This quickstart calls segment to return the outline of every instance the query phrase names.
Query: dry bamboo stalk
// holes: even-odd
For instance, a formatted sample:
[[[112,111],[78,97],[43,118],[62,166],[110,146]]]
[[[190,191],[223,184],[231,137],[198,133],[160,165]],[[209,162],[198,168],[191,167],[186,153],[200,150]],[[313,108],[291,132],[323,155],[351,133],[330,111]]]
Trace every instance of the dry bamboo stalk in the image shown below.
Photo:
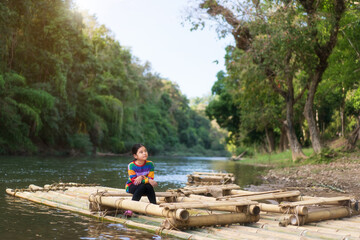
[[[193,200],[202,201],[200,202],[204,201],[208,202],[209,201],[217,201],[217,199],[213,197],[203,196],[201,195],[192,194],[188,195],[189,196],[183,198],[179,198],[180,201],[195,201]]]
[[[337,220],[327,220],[326,222],[314,223],[313,225],[317,226],[328,227],[336,227],[344,229],[346,228],[350,229],[355,229],[359,231],[360,233],[359,225],[358,223],[354,223],[343,221],[343,219],[339,220],[341,221]]]
[[[256,223],[252,224],[252,227],[257,227],[263,229],[264,229],[275,232],[285,232],[290,234],[294,234],[300,236],[308,237],[311,238],[332,239],[346,239],[349,235],[348,233],[330,232],[325,233],[323,232],[315,231],[308,228],[301,228],[303,229],[297,228],[291,228],[285,227],[287,228],[277,226],[273,226],[268,224],[263,224]],[[293,227],[295,226],[290,226]]]
[[[31,193],[34,195],[38,197],[48,198],[50,199],[54,199],[54,201],[59,201],[64,202],[64,203],[68,201],[72,201],[82,203],[88,203],[88,201],[84,199],[80,199],[71,197],[64,194],[55,192],[50,192],[50,191],[48,192],[39,192]]]
[[[227,176],[217,176],[213,175],[215,176],[205,175],[190,175],[192,178],[197,179],[205,180],[206,179],[218,181],[228,178],[232,178],[233,177]]]
[[[299,236],[296,232],[288,231],[280,231],[281,229],[261,227],[256,226],[257,223],[252,223],[251,226],[238,226],[234,225],[229,227],[229,231],[233,231],[235,235],[236,234],[241,231],[242,232],[253,232],[259,235],[262,234],[260,235],[266,236],[267,239],[288,239],[286,240],[295,239],[306,239],[303,237]]]
[[[102,196],[112,196],[116,197],[121,196],[133,196],[133,194],[125,192],[117,192],[113,191],[111,192],[104,192],[103,191]],[[176,197],[180,194],[169,192],[155,192],[156,197]]]
[[[219,239],[223,240],[226,239],[253,239],[257,240],[262,239],[270,239],[265,235],[263,235],[252,232],[238,231],[237,232],[233,231],[228,228],[220,228],[222,229],[216,228],[205,228],[206,232],[212,236],[216,236],[218,240]],[[197,229],[189,232],[193,233],[197,235],[198,233],[201,229]]]
[[[220,188],[224,190],[227,190],[240,189],[240,186],[239,186],[235,184],[229,184],[225,185],[214,185],[215,187]],[[202,189],[206,189],[210,186],[186,186],[183,188],[178,190],[183,190],[183,189],[187,190]]]
[[[270,193],[261,195],[257,195],[240,197],[236,197],[232,198],[231,196],[227,196],[219,198],[217,199],[226,199],[230,198],[233,200],[238,200],[245,199],[257,201],[262,200],[274,200],[285,199],[300,195],[300,192],[298,191],[290,191],[288,192]]]
[[[271,212],[282,213],[305,215],[309,212],[308,211],[307,207],[302,206],[288,207],[284,207],[280,205],[279,205],[260,203],[259,206],[261,211]]]
[[[172,217],[178,220],[185,221],[189,216],[189,212],[183,209],[179,209],[172,211],[159,206],[159,205],[154,204],[135,201],[109,197],[102,197],[98,195],[92,195],[89,197],[89,201],[105,206],[110,207],[130,210],[141,213],[158,216],[167,217]]]
[[[325,235],[330,233],[331,234],[345,236],[349,235],[350,236],[360,238],[360,233],[358,230],[357,232],[353,231],[344,230],[339,227],[329,228],[325,228],[320,226],[316,226],[306,225],[306,227],[300,226],[294,226],[290,225],[285,228],[287,229],[293,230],[295,229],[301,231],[307,231],[309,230],[313,232],[317,232]]]
[[[276,190],[277,191],[254,192],[240,191],[239,193],[239,190],[231,190],[230,193],[231,194],[222,198],[232,198],[241,197],[252,196],[268,194],[277,193],[285,193],[287,192]],[[235,194],[236,193],[238,194]]]
[[[203,202],[225,202],[227,201],[217,201],[216,198],[212,197],[203,196],[199,195],[191,194],[189,196],[185,197],[180,197],[176,200],[179,202],[194,202],[194,201],[202,203]],[[208,209],[215,210],[223,211],[236,212],[242,212],[241,208],[230,206],[220,206],[214,207],[214,206]],[[251,204],[254,205],[258,203],[250,200],[242,200],[244,199],[238,201],[247,201],[248,204]]]
[[[217,207],[211,207],[208,209],[213,210],[223,211],[234,212],[241,212],[242,208],[240,208],[236,206],[221,206]],[[181,197],[176,200],[180,203],[189,203],[187,202],[194,203],[200,203],[204,202],[200,199],[193,198],[187,197]],[[215,198],[211,198],[215,201],[217,200]],[[200,195],[195,195],[198,196]],[[200,196],[203,197],[205,196]],[[207,198],[206,196],[205,198]],[[163,201],[162,203],[164,203]]]
[[[191,174],[189,175],[212,175],[225,176],[229,176],[227,175],[231,176],[235,176],[234,175],[233,173],[223,173],[207,172],[194,172]]]
[[[281,206],[288,207],[292,207],[300,205],[323,205],[332,204],[343,205],[345,201],[346,202],[348,206],[348,204],[351,199],[348,197],[332,197],[328,198],[321,198],[311,199],[302,201],[283,203],[279,205]]]
[[[347,207],[340,207],[336,208],[331,208],[310,212],[306,215],[304,216],[300,216],[292,215],[289,220],[291,225],[303,225],[307,223],[318,221],[333,219],[339,218],[348,217],[351,215],[351,210]]]
[[[256,222],[260,219],[260,215],[251,215],[243,213],[229,213],[227,214],[215,214],[199,216],[189,216],[186,221],[179,221],[174,218],[168,218],[163,222],[162,226],[167,229],[178,228],[191,227],[202,226],[221,225],[225,225],[237,223],[247,223]]]
[[[310,226],[314,226],[329,229],[337,229],[347,233],[349,235],[352,233],[356,233],[355,236],[358,235],[359,235],[358,226],[354,228],[355,227],[351,227],[341,224],[342,225],[331,224],[331,225],[326,222],[327,221],[321,221],[323,222],[319,222],[307,223],[306,226],[307,228],[310,224]],[[338,221],[341,222],[341,220]]]
[[[223,206],[245,206],[253,204],[257,204],[257,202],[251,201],[231,201],[233,202],[227,201],[219,201],[215,202],[209,202],[205,203],[197,202],[190,202],[170,203],[164,203],[159,205],[162,207],[164,207],[170,209],[189,208],[207,208]]]
[[[203,237],[209,239],[220,240],[224,240],[224,236],[221,236],[221,237],[215,234],[214,234],[207,229],[201,228],[195,228],[197,229],[186,230],[186,232],[194,235]]]
[[[41,192],[34,193],[34,195],[39,198],[45,199],[51,201],[63,204],[68,205],[79,208],[84,209],[89,209],[89,202],[85,200],[82,200],[80,201],[76,199],[63,196],[59,196],[53,193],[49,192],[45,193]]]
[[[28,192],[16,192],[11,189],[6,189],[6,193],[10,195],[22,198],[29,200],[33,202],[39,203],[53,207],[59,208],[75,212],[77,212],[88,215],[91,215],[89,211],[87,210],[80,209],[75,207],[63,204],[50,201],[45,199],[39,198]]]

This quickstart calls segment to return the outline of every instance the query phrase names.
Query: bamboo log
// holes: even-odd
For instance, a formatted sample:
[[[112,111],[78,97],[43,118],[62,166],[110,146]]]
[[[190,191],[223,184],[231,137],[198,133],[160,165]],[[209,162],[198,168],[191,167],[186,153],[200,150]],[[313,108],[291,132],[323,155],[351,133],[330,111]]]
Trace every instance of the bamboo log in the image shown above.
[[[269,236],[253,231],[245,231],[247,230],[242,228],[245,226],[237,226],[234,228],[229,228],[231,227],[223,228],[209,228],[203,229],[213,236],[216,236],[217,238],[222,240],[227,239],[253,239],[258,240],[265,239],[269,240]],[[202,229],[198,229],[195,231],[191,231],[192,233],[197,234],[197,232]]]
[[[340,207],[338,208],[331,208],[310,212],[306,215],[305,216],[301,216],[291,215],[289,220],[291,225],[303,225],[307,223],[318,221],[333,219],[341,218],[346,217],[350,217],[351,213],[350,208],[346,207]]]
[[[259,206],[261,211],[271,212],[293,214],[306,215],[308,212],[308,208],[304,206],[302,206],[288,207],[279,205],[269,204],[260,203]]]
[[[259,195],[271,193],[276,193],[283,192],[285,191],[279,190],[266,191],[260,192],[255,192],[240,190],[234,190],[236,189],[230,191],[231,196],[232,195],[247,196],[255,195]]]
[[[234,176],[234,174],[232,173],[224,173],[208,172],[194,172],[191,174],[189,175],[209,175],[224,176]]]
[[[228,196],[217,198],[220,199],[228,199],[237,200],[246,199],[255,201],[266,200],[278,200],[285,199],[300,195],[300,192],[298,191],[292,191],[288,192],[271,193],[259,195],[254,195],[239,197],[234,197]]]
[[[232,212],[242,212],[242,208],[241,207],[233,206],[218,206],[216,207],[215,206],[208,208],[211,210],[225,211]],[[188,202],[192,203],[196,202],[197,203],[201,203],[205,200],[198,199],[196,198],[186,197],[180,197],[176,199],[178,201],[176,202],[184,203],[184,202],[188,203]],[[211,202],[215,202],[216,200],[215,198],[202,196],[197,195],[193,195],[196,196],[202,197],[204,198],[208,198],[212,199]],[[190,196],[192,196],[191,194]],[[254,203],[256,203],[255,201]]]
[[[330,234],[345,236],[350,236],[360,238],[360,231],[348,230],[341,229],[341,227],[337,226],[338,227],[325,228],[327,227],[316,226],[306,225],[306,227],[300,226],[294,226],[290,225],[285,228],[291,230],[308,231],[317,232],[325,235]]]
[[[88,200],[81,200],[72,198],[63,194],[58,195],[54,192],[45,192],[47,193],[41,192],[35,192],[37,193],[33,193],[33,195],[39,198],[45,199],[51,201],[67,205],[75,207],[82,209],[89,209],[89,204]]]
[[[211,181],[211,180],[215,181],[219,181],[225,179],[230,179],[234,177],[223,175],[224,176],[220,176],[212,175],[214,176],[208,175],[191,175],[189,176],[195,179],[199,179],[203,180],[208,179]]]
[[[289,240],[296,239],[300,240],[307,239],[303,237],[298,235],[297,233],[289,231],[279,231],[282,229],[278,229],[266,228],[263,223],[260,225],[264,227],[259,227],[255,226],[254,228],[254,224],[256,225],[259,223],[252,223],[251,226],[235,226],[237,225],[230,226],[228,231],[232,231],[235,237],[240,231],[243,232],[251,232],[255,233],[260,236],[265,236],[267,240],[268,239],[284,239]],[[236,237],[232,239],[237,239]]]
[[[178,220],[185,221],[189,216],[189,212],[184,209],[178,209],[171,211],[160,206],[155,204],[141,202],[110,197],[102,197],[98,195],[92,195],[89,197],[89,201],[105,206],[110,207],[130,210],[141,213],[158,216],[167,217],[172,217]]]
[[[310,199],[302,201],[292,202],[284,203],[280,204],[280,206],[287,207],[292,207],[302,205],[302,206],[307,205],[325,205],[332,204],[341,205],[345,205],[343,204],[349,205],[349,203],[351,199],[348,197],[332,197],[328,198],[320,198]]]
[[[253,205],[257,204],[257,202],[251,201],[231,201],[233,202],[227,201],[218,201],[214,202],[210,202],[204,203],[198,202],[189,202],[169,203],[164,203],[160,204],[160,206],[165,208],[173,210],[173,209],[186,208],[205,208],[210,209],[211,207],[228,206],[245,206],[253,204]]]
[[[303,228],[304,229],[292,228],[286,228],[277,226],[273,226],[268,224],[265,224],[255,223],[251,226],[254,227],[271,231],[270,235],[273,237],[277,236],[273,233],[278,232],[285,233],[289,234],[294,235],[312,238],[331,239],[346,239],[349,235],[345,233],[327,232],[327,233],[315,231],[309,229]]]
[[[173,218],[168,218],[164,221],[162,225],[165,229],[180,228],[193,227],[200,226],[223,225],[238,223],[247,223],[256,222],[260,220],[260,215],[251,215],[243,213],[231,213],[227,214],[215,214],[199,216],[189,216],[186,221],[179,221]]]
[[[236,184],[228,184],[226,185],[214,185],[217,187],[222,189],[231,190],[236,189],[240,189],[240,186]],[[201,189],[205,189],[209,186],[185,186],[185,187],[181,189],[177,189],[179,190],[186,189],[186,190]]]

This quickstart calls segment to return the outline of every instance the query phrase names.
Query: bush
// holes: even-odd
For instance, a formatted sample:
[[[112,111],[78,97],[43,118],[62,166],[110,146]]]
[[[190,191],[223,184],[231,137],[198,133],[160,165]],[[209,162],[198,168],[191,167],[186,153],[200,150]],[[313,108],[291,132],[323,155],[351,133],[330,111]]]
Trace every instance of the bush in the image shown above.
[[[93,147],[88,134],[78,133],[73,135],[68,139],[68,143],[69,142],[71,148],[77,152],[85,153],[86,154],[90,155]]]

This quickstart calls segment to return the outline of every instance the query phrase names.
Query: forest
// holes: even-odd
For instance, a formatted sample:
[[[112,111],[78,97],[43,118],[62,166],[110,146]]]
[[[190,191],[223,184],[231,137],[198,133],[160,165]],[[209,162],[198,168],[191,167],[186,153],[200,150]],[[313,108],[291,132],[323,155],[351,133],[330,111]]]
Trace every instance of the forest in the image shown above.
[[[184,19],[190,26],[189,30],[194,31],[210,26],[220,37],[231,36],[235,43],[226,47],[225,70],[218,73],[211,96],[190,100],[182,94],[177,85],[152,70],[150,62],[143,63],[118,41],[106,26],[99,24],[94,16],[78,12],[71,0],[26,0],[20,1],[2,0],[0,7],[0,154],[66,154],[127,153],[133,143],[141,142],[148,146],[153,154],[175,154],[226,155],[228,149],[234,154],[258,151],[270,153],[290,149],[293,160],[306,158],[302,148],[312,148],[316,155],[327,150],[329,143],[337,139],[344,139],[343,148],[348,151],[356,150],[360,133],[360,5],[358,1],[332,0],[284,0],[280,1],[194,0],[194,5]]]
[[[358,1],[333,0],[259,1],[213,0],[198,0],[196,8],[190,12],[186,19],[191,25],[191,30],[200,30],[209,25],[218,32],[219,37],[231,36],[235,40],[235,44],[226,48],[226,70],[218,73],[217,80],[212,89],[215,99],[210,102],[206,109],[207,116],[211,119],[215,119],[219,125],[230,132],[227,142],[237,147],[237,154],[246,151],[250,152],[256,149],[269,153],[290,148],[293,160],[308,158],[303,152],[303,147],[312,148],[316,155],[328,150],[329,143],[337,139],[343,139],[342,150],[351,151],[356,149],[360,131],[360,6]]]
[[[103,25],[99,24],[94,16],[78,11],[71,0],[1,0],[0,6],[0,154],[46,154],[65,155],[107,153],[124,154],[129,152],[134,143],[144,143],[152,154],[176,154],[176,152],[206,155],[225,155],[224,134],[217,129],[205,115],[204,110],[191,108],[189,101],[181,92],[176,84],[154,72],[148,62],[143,63],[116,40],[112,32]]]

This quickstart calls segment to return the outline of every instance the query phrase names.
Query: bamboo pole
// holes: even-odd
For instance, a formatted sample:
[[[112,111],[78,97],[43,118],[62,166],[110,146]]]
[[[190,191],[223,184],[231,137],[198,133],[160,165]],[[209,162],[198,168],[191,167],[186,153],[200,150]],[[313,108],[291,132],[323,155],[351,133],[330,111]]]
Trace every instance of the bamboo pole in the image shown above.
[[[332,239],[346,239],[349,235],[345,233],[328,232],[326,233],[314,231],[310,229],[305,228],[301,229],[293,228],[286,228],[277,226],[273,226],[268,224],[265,224],[255,223],[251,226],[254,227],[267,230],[272,232],[271,235],[275,232],[287,233],[288,234],[307,237],[311,238]],[[277,235],[272,235],[275,236]]]
[[[260,215],[251,215],[243,213],[229,213],[227,214],[216,214],[197,216],[189,216],[186,221],[179,221],[173,218],[168,218],[164,221],[162,225],[165,229],[180,228],[193,227],[202,226],[221,225],[225,225],[237,223],[247,223],[256,222],[260,219]]]
[[[191,194],[186,197],[182,198],[181,197],[181,201],[187,201],[189,199],[195,199],[193,200],[189,200],[192,201],[196,200],[201,201],[217,201],[217,199],[213,197],[203,196],[195,194]]]
[[[308,208],[304,206],[285,207],[285,206],[271,204],[259,203],[260,210],[262,211],[271,212],[293,214],[306,215],[308,212]]]
[[[292,207],[300,205],[328,205],[326,204],[345,205],[343,204],[349,205],[349,203],[351,199],[348,197],[338,197],[322,198],[322,197],[320,198],[310,199],[301,201],[284,203],[281,203],[280,206],[288,207]]]
[[[293,230],[304,231],[308,231],[317,232],[322,234],[326,236],[327,234],[331,234],[343,236],[348,236],[360,238],[360,233],[359,231],[349,230],[345,230],[338,226],[336,227],[327,228],[319,226],[316,226],[306,225],[306,227],[300,226],[294,226],[290,225],[286,227],[286,229]]]
[[[216,185],[214,186],[218,187],[222,189],[231,190],[236,189],[240,189],[240,186],[236,184],[229,184],[225,185]],[[183,188],[177,190],[187,189],[185,190],[201,189],[205,189],[209,186],[186,186]]]
[[[266,236],[266,239],[284,239],[288,240],[297,239],[302,240],[307,238],[305,237],[299,236],[296,232],[288,231],[280,231],[277,229],[267,228],[263,226],[262,228],[255,225],[258,223],[253,223],[249,226],[238,226],[234,225],[229,227],[229,231],[233,231],[234,235],[235,236],[236,236],[238,232],[252,232],[257,234],[258,235]]]
[[[350,217],[351,216],[351,212],[349,208],[347,207],[339,207],[337,208],[331,208],[310,212],[306,215],[305,216],[301,216],[291,215],[289,220],[291,225],[303,225],[307,223],[318,221],[333,219],[346,217]]]
[[[271,193],[276,193],[283,192],[285,191],[279,190],[266,191],[260,192],[255,192],[240,190],[235,190],[235,189],[230,191],[230,195],[248,196],[257,195],[259,195]]]
[[[223,173],[207,172],[194,172],[191,174],[189,175],[209,175],[224,176],[234,176],[234,174],[232,173]]]
[[[57,195],[57,194],[53,192],[54,193],[49,192],[45,193],[41,192],[37,192],[32,194],[40,198],[55,202],[60,203],[67,205],[73,206],[79,208],[88,210],[89,208],[89,201],[85,200],[81,200],[72,198],[68,196],[61,194],[62,195]]]
[[[255,201],[264,200],[278,200],[287,199],[296,196],[300,195],[300,192],[298,191],[290,191],[292,192],[287,192],[271,193],[259,195],[254,195],[238,197],[227,196],[218,198],[219,199],[228,199],[237,200],[246,199]]]
[[[213,236],[214,236],[218,239],[224,240],[225,239],[251,239],[258,240],[265,239],[269,239],[268,235],[264,235],[251,231],[234,231],[234,229],[226,228],[221,228],[215,227],[217,228],[207,228],[203,230],[203,231],[206,231],[208,235]],[[203,229],[195,229],[197,230],[190,231],[186,230],[186,232],[188,232],[193,233],[197,235],[199,231],[202,231],[202,230]],[[241,227],[243,226],[239,226],[237,227]]]
[[[183,209],[178,209],[171,211],[160,206],[155,204],[141,202],[110,197],[102,197],[98,195],[90,195],[89,200],[91,202],[99,204],[103,206],[130,210],[141,213],[158,216],[167,217],[172,217],[178,220],[184,221],[188,219],[189,215],[188,211]]]
[[[355,223],[344,221],[343,217],[341,220],[328,220],[323,222],[311,223],[309,223],[316,226],[327,227],[336,227],[344,229],[347,228],[355,229],[360,232],[359,224],[357,223]]]
[[[205,208],[209,209],[212,207],[231,206],[247,206],[253,204],[253,205],[257,204],[257,202],[249,201],[231,201],[233,202],[227,201],[218,201],[214,202],[210,202],[204,203],[198,202],[189,202],[169,203],[164,203],[160,204],[160,206],[165,208],[173,210],[173,209],[186,208]]]
[[[192,177],[194,179],[206,180],[207,179],[211,181],[211,180],[214,181],[218,181],[226,179],[230,179],[234,177],[226,176],[227,175],[220,176],[212,175],[214,176],[208,175],[190,175],[190,177]]]

